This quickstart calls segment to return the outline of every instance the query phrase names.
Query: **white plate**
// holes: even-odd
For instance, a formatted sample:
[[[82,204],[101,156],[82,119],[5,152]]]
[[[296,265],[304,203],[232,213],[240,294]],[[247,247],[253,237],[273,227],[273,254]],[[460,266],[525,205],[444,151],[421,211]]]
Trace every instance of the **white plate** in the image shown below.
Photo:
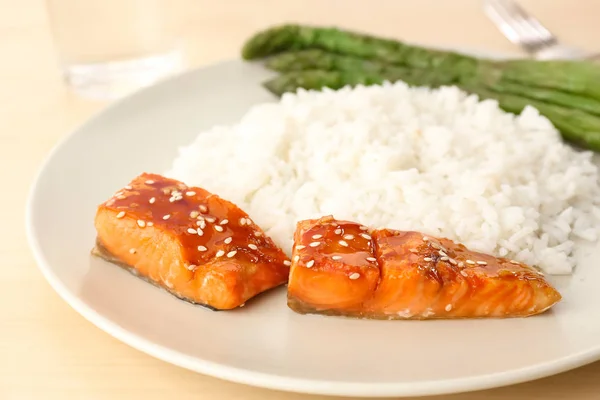
[[[27,211],[28,238],[41,270],[54,289],[77,311],[107,333],[140,350],[168,362],[202,373],[238,382],[269,388],[309,393],[362,396],[401,396],[435,394],[482,389],[535,379],[582,365],[600,358],[600,321],[598,317],[600,270],[597,265],[600,248],[583,249],[575,276],[551,279],[565,298],[549,313],[526,319],[431,321],[371,321],[295,314],[286,307],[284,286],[248,302],[245,308],[229,312],[215,312],[183,302],[113,265],[91,258],[89,252],[94,242],[93,218],[96,206],[142,171],[164,171],[176,154],[178,146],[189,143],[199,131],[216,124],[235,122],[252,104],[275,99],[259,85],[270,73],[257,66],[236,60],[188,73],[142,91],[110,107],[64,140],[52,153],[42,169],[32,189]]]

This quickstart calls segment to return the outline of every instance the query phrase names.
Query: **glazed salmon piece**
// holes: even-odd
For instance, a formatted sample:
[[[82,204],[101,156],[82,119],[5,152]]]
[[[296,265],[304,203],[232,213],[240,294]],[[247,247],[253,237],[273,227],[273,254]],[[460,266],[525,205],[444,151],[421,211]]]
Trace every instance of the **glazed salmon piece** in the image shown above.
[[[201,188],[187,186],[181,182],[154,174],[144,174],[137,177],[111,198],[98,207],[95,219],[97,242],[93,254],[118,264],[150,282],[165,289],[179,298],[218,310],[232,309],[241,306],[247,301],[258,294],[287,282],[290,262],[282,250],[240,209],[232,203]]]
[[[292,259],[293,259],[288,286],[288,306],[301,313],[310,311],[336,313],[336,310],[350,310],[360,314],[362,304],[371,296],[379,279],[379,269],[376,263],[371,237],[365,232],[366,228],[356,223],[345,221],[336,221],[331,217],[318,220],[309,220],[300,222],[295,233]]]
[[[378,230],[372,233],[375,240],[376,256],[381,267],[382,281],[365,307],[371,313],[379,313],[381,317],[413,318],[417,319],[438,318],[525,317],[543,312],[560,300],[561,296],[544,278],[537,270],[518,262],[468,250],[465,246],[443,238],[428,237],[418,232],[403,232],[391,230]]]
[[[314,247],[309,256],[315,262],[311,269],[302,264],[302,259],[293,258],[288,289],[288,305],[294,310],[301,313],[317,313],[379,319],[483,318],[524,317],[542,313],[561,300],[561,295],[532,267],[510,260],[472,251],[448,239],[428,237],[418,232],[405,232],[386,229],[374,230],[361,227],[364,237],[371,237],[369,250],[360,249],[355,255],[349,253],[338,263],[332,263],[327,247]],[[325,217],[320,220],[300,221],[294,242],[307,241],[302,232],[324,230],[330,232],[339,223],[331,217]],[[347,272],[353,265],[345,265],[345,260],[364,259],[370,251],[369,258],[378,270],[367,274],[362,271],[355,281],[351,281]],[[315,284],[313,269],[319,271],[319,285]],[[355,242],[348,241],[348,250],[352,251]],[[348,290],[354,286],[363,288],[360,292]],[[326,273],[332,276],[328,281]],[[339,279],[345,274],[346,280]]]

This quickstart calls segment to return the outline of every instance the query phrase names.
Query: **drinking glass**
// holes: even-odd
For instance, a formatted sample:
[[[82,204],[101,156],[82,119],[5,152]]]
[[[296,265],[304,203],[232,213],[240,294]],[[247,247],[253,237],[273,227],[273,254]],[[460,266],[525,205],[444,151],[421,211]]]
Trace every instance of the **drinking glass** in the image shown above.
[[[183,56],[172,11],[173,1],[165,0],[47,0],[47,7],[51,29],[60,65],[65,81],[76,92],[86,97],[102,99],[111,99],[123,96],[141,87],[149,85],[182,69],[184,64]]]

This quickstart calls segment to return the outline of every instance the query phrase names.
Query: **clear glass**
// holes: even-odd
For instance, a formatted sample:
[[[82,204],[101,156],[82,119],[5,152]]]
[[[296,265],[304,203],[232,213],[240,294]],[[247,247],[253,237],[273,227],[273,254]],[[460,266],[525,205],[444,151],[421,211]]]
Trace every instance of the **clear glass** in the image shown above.
[[[111,99],[120,97],[140,88],[151,84],[182,69],[184,62],[168,0],[47,0],[47,8],[55,45],[64,78],[70,87],[78,93],[88,98]]]

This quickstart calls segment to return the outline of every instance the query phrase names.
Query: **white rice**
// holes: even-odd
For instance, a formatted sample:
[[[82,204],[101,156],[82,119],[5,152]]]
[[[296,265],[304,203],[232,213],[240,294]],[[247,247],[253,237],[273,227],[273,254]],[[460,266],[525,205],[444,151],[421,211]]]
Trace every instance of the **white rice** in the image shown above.
[[[279,102],[256,105],[236,125],[215,127],[199,134],[194,142],[183,148],[166,175],[206,189],[238,204],[289,253],[297,220],[332,214],[336,218],[353,220],[370,226],[422,231],[426,234],[451,238],[477,250],[535,265],[552,274],[570,274],[575,266],[575,243],[580,240],[596,241],[600,210],[598,171],[590,152],[580,152],[565,144],[550,122],[533,108],[528,108],[518,117],[499,110],[496,101],[479,101],[454,87],[437,89],[413,88],[400,83],[320,92],[301,91],[283,96]]]

